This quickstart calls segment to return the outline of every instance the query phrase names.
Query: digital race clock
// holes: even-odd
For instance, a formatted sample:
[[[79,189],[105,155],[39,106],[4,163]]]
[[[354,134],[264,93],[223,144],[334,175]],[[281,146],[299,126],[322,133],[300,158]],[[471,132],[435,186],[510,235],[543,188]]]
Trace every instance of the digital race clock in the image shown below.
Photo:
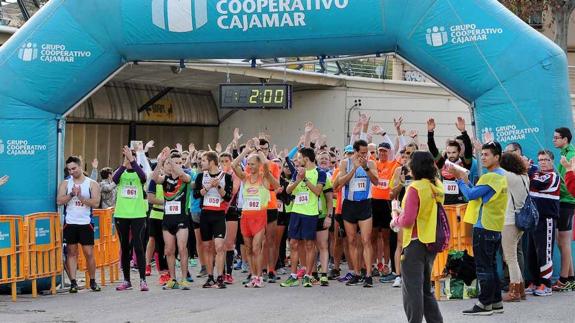
[[[260,108],[273,109],[290,109],[292,105],[292,86],[287,84],[220,84],[220,107],[224,109],[256,109]]]

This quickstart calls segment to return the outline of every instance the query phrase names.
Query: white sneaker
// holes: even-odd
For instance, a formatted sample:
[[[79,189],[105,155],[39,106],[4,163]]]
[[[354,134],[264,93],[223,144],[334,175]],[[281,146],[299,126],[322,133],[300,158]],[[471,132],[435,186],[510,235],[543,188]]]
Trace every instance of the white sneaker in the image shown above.
[[[394,281],[392,286],[397,288],[402,286],[402,280],[401,276],[397,276],[399,277],[396,277]]]

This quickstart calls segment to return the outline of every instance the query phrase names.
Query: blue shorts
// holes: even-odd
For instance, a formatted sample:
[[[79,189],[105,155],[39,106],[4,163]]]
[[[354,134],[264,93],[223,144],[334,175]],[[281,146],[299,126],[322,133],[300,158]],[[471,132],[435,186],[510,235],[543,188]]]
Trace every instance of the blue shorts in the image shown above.
[[[288,230],[288,236],[290,239],[301,240],[316,240],[316,231],[318,216],[312,216],[304,215],[297,213],[291,213],[289,225]]]

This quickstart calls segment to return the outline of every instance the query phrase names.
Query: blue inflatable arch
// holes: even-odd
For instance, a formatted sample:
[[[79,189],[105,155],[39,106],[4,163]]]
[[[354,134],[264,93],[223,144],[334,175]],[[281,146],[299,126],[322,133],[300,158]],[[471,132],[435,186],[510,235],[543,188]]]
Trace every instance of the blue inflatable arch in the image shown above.
[[[0,174],[11,174],[11,180],[2,190],[0,214],[17,214],[55,210],[55,196],[58,179],[57,151],[61,148],[62,115],[81,101],[94,89],[127,62],[142,60],[174,60],[194,58],[259,58],[296,56],[351,55],[396,52],[472,105],[478,130],[490,129],[501,142],[518,141],[525,146],[528,154],[532,154],[542,146],[548,146],[555,127],[572,125],[566,57],[560,48],[517,18],[495,0],[117,0],[93,1],[52,0],[0,48]]]

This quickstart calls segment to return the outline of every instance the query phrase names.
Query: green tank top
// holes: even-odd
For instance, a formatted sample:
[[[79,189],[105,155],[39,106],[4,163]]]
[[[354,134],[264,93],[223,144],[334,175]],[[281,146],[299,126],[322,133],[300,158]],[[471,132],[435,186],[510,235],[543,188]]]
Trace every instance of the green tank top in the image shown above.
[[[164,212],[155,210],[156,209],[163,209],[163,206],[150,204],[151,210],[150,214],[150,218],[159,220],[163,220],[164,214]],[[161,199],[163,200],[164,198],[163,186],[160,184],[156,184],[156,192],[155,194],[156,198]]]
[[[294,213],[310,216],[318,216],[319,212],[319,199],[307,186],[302,180],[294,190],[292,194],[295,198],[293,202],[292,211]],[[307,170],[305,175],[308,181],[310,181],[312,185],[317,185],[318,177],[319,177],[317,169],[313,169],[311,170]]]
[[[124,171],[120,178],[117,188],[117,197],[114,215],[115,218],[146,218],[147,203],[143,197],[143,186],[136,172],[132,172]]]
[[[331,190],[333,188],[331,180],[328,175],[326,179],[326,183],[320,196],[319,203],[319,213],[320,211],[319,218],[321,219],[325,218],[327,215],[327,206],[325,194],[324,192]]]
[[[243,207],[242,212],[248,211],[257,211],[266,210],[270,199],[270,192],[267,188],[262,185],[261,181],[256,182],[255,184],[251,184],[248,179],[244,182],[242,194],[243,198]]]

